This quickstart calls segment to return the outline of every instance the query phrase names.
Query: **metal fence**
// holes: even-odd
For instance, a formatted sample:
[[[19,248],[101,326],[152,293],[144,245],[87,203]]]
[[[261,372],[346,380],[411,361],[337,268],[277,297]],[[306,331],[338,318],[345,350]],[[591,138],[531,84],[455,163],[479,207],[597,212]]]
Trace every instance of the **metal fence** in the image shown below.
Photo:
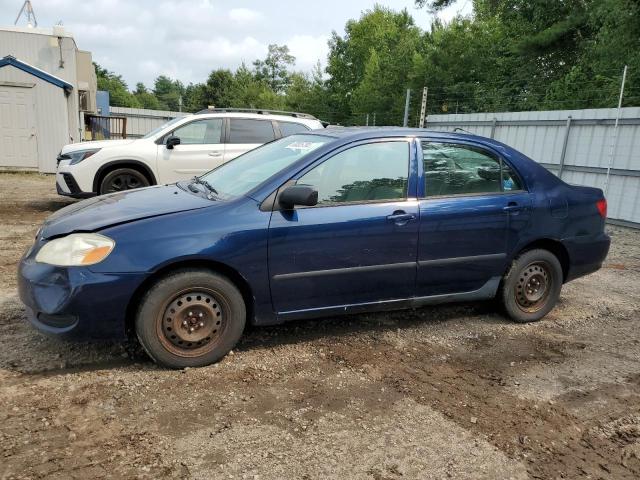
[[[621,108],[617,132],[615,128],[617,109],[594,109],[578,110],[432,115],[427,116],[426,128],[437,130],[451,131],[461,129],[479,135],[496,139],[517,149],[544,166],[568,183],[604,188],[607,182],[608,217],[611,222],[640,228],[640,107]]]
[[[123,139],[127,139],[127,118],[120,116],[107,116],[86,114],[85,117],[86,128],[85,139],[90,140]]]
[[[150,131],[160,126],[169,120],[176,117],[190,115],[189,113],[170,111],[166,111],[143,109],[120,107],[115,107],[111,106],[110,111],[111,115],[126,117],[127,121],[127,129],[126,134],[127,138],[138,138],[143,136]]]

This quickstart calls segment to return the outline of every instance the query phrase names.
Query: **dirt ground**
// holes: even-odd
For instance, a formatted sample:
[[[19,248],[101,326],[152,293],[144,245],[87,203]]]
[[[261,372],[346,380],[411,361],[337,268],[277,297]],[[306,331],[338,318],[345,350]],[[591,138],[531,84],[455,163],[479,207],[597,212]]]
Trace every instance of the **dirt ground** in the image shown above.
[[[45,337],[28,326],[15,290],[16,262],[31,242],[39,224],[47,215],[70,202],[55,195],[52,176],[0,173],[0,478],[132,478],[367,479],[460,478],[515,479],[538,478],[640,478],[640,231],[611,227],[613,247],[602,271],[564,286],[559,306],[540,323],[524,325],[511,324],[489,304],[457,305],[293,323],[248,331],[236,350],[216,366],[178,371],[162,370],[142,356],[129,357],[123,344],[73,344]]]

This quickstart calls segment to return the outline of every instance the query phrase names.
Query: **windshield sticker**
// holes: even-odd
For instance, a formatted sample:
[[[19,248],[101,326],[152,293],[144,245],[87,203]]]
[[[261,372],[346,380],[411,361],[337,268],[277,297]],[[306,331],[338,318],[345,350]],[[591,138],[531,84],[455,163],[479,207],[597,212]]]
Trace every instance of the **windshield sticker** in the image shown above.
[[[324,143],[320,142],[306,142],[298,141],[290,144],[285,147],[285,148],[301,153],[307,153],[319,147]]]

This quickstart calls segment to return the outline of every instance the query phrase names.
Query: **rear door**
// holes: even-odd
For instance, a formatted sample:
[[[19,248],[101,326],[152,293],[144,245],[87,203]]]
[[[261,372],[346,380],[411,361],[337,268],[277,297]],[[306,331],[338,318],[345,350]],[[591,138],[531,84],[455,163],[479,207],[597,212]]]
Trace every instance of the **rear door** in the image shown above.
[[[297,207],[293,210],[272,212],[269,233],[269,269],[272,297],[276,311],[281,315],[297,315],[305,311],[412,297],[415,285],[418,221],[418,203],[415,198],[415,175],[410,167],[411,142],[403,138],[362,144],[344,149],[311,168],[297,179],[298,184],[314,185],[319,193],[319,203],[313,207]]]
[[[224,160],[226,162],[242,154],[276,138],[273,122],[269,120],[230,117],[227,121],[228,127]]]
[[[475,144],[421,140],[421,152],[423,157],[421,185],[417,296],[426,296],[475,291],[490,281],[497,282],[505,270],[509,253],[518,240],[519,233],[528,223],[531,202],[528,192],[524,190],[521,180],[505,160],[494,152]]]
[[[193,121],[176,128],[173,132],[164,137],[164,142],[170,136],[175,136],[180,138],[181,143],[172,149],[168,149],[165,144],[158,145],[158,168],[160,176],[160,182],[171,182],[190,178],[196,175],[201,175],[223,163],[225,149],[225,145],[222,141],[222,137],[224,121],[220,118],[208,118]]]

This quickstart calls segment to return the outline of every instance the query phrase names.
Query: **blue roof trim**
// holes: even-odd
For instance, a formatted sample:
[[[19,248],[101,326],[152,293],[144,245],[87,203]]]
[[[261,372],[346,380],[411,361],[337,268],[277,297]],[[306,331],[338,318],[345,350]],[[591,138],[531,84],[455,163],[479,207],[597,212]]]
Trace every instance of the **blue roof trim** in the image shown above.
[[[73,85],[65,81],[46,72],[21,61],[10,55],[0,58],[0,68],[9,65],[19,69],[61,88],[62,88],[68,91],[73,90]]]

